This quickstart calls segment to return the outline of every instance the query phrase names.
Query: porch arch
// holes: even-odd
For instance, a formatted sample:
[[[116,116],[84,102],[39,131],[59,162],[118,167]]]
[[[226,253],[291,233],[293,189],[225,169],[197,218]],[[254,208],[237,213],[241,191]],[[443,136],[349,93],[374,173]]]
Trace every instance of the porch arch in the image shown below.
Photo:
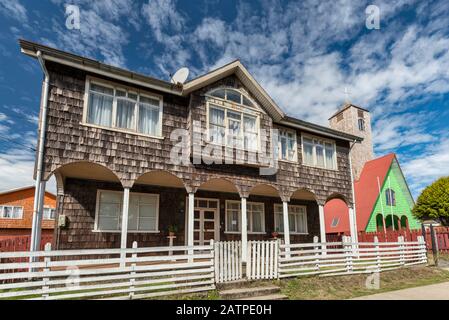
[[[186,184],[183,179],[179,177],[175,174],[171,172],[164,170],[155,170],[147,172],[142,174],[136,179],[134,181],[131,187],[137,185],[135,184],[148,185],[167,187],[180,188],[186,189],[185,190],[190,192],[190,188]]]
[[[317,196],[316,198],[316,194],[313,190],[303,187],[302,187],[290,192],[289,198],[292,199],[305,200],[316,201],[318,204]]]
[[[326,198],[325,203],[327,203],[335,199],[343,201],[348,207],[352,205],[351,204],[348,200],[343,194],[334,192]]]
[[[239,186],[234,183],[230,180],[226,178],[218,177],[213,177],[203,182],[197,187],[195,191],[199,190],[208,191],[221,192],[234,193],[238,193],[241,197],[242,195],[241,191],[239,187]]]
[[[118,173],[108,167],[104,165],[89,161],[75,161],[59,166],[52,171],[44,175],[44,180],[47,180],[54,174],[58,182],[65,182],[65,178],[70,178],[92,180],[111,182],[115,182],[119,183],[124,186],[123,182]]]
[[[256,184],[251,187],[248,192],[248,195],[255,195],[273,197],[279,198],[280,196],[282,199],[281,193],[278,188],[272,185],[264,183],[260,183],[262,184]]]

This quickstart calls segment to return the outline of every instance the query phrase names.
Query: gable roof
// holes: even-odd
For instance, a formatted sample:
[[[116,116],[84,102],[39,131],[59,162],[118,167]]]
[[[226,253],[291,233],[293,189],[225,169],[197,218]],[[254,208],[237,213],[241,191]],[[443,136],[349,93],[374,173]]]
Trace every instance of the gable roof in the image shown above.
[[[301,120],[292,117],[286,116],[282,110],[248,71],[238,59],[234,61],[191,80],[187,82],[182,86],[124,69],[105,64],[101,62],[70,53],[26,40],[20,39],[19,42],[22,53],[35,58],[37,57],[37,52],[40,51],[44,60],[54,62],[79,69],[85,71],[148,88],[165,92],[180,96],[187,96],[192,92],[230,75],[235,74],[246,88],[251,92],[267,111],[275,122],[288,126],[294,127],[326,136],[340,139],[348,141],[356,141],[361,142],[363,138],[340,131]]]
[[[3,195],[9,194],[11,193],[18,192],[30,189],[34,189],[36,187],[33,185],[28,185],[30,186],[26,186],[12,189],[6,190],[0,192],[0,196]],[[56,195],[48,191],[45,191],[45,193],[51,196],[56,197]]]
[[[359,180],[354,183],[354,187],[357,219],[357,227],[358,231],[364,231],[366,227],[379,195],[379,184],[381,189],[386,177],[393,162],[396,158],[395,154],[391,153],[376,159],[366,162],[361,173]],[[378,184],[378,177],[380,182]]]

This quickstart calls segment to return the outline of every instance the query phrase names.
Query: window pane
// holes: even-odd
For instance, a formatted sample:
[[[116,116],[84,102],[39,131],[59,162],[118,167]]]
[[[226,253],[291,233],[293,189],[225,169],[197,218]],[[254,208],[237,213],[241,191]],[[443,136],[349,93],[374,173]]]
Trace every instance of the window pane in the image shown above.
[[[227,100],[232,101],[236,103],[241,104],[241,94],[239,92],[232,90],[226,90],[227,96]]]
[[[322,167],[324,167],[324,152],[323,145],[319,143],[315,145],[317,166]]]
[[[257,132],[256,122],[256,118],[254,117],[244,116],[244,131],[247,132]]]
[[[117,99],[117,111],[116,126],[120,128],[130,129],[134,129],[135,123],[135,102],[134,102],[127,100],[121,99]]]
[[[257,133],[245,133],[244,142],[244,148],[247,150],[257,150],[257,145],[258,137]]]
[[[215,90],[212,94],[212,96],[217,97],[223,99],[225,99],[225,89],[217,89],[219,90]]]
[[[280,136],[280,141],[281,155],[281,159],[287,159],[287,142],[286,137],[282,136]]]
[[[212,125],[210,127],[209,137],[211,142],[222,145],[224,142],[225,132],[225,128],[223,127]]]
[[[221,125],[219,126],[224,126],[224,110],[215,108],[210,108],[209,122],[212,124]]]
[[[242,96],[242,100],[243,100],[242,104],[244,104],[244,105],[252,107],[253,105],[253,103],[247,98],[243,95]]]
[[[253,232],[261,232],[263,231],[262,224],[262,213],[257,211],[252,213],[252,222]]]
[[[107,96],[91,92],[89,98],[89,102],[87,118],[87,122],[93,124],[104,126],[112,126],[112,108],[113,100],[112,96]]]
[[[277,230],[275,231],[282,232],[284,231],[283,220],[283,214],[281,213],[279,213],[275,215],[277,219]]]
[[[160,102],[158,99],[142,96],[140,96],[140,102],[146,104],[151,105],[155,107],[159,108]]]
[[[111,88],[102,86],[97,84],[91,83],[90,86],[90,90],[93,91],[106,94],[109,95],[113,96],[113,89]]]
[[[289,219],[288,217],[289,223],[289,230],[292,232],[296,232],[296,215],[294,214],[289,214]]]
[[[326,160],[326,168],[330,169],[334,169],[334,158],[335,154],[334,145],[332,144],[327,143],[325,144]]]
[[[119,230],[119,219],[121,215],[121,194],[114,192],[101,192],[100,196],[100,200],[98,218],[98,229],[103,230]]]
[[[4,210],[4,215],[2,215],[6,218],[12,218],[12,211],[13,211],[12,207],[6,207],[5,205]]]
[[[239,216],[238,211],[234,210],[228,210],[227,215],[227,220],[228,218],[227,225],[227,231],[239,231]]]
[[[160,124],[159,117],[160,109],[153,106],[153,105],[145,103],[139,103],[139,132],[146,134],[153,135],[160,135]]]
[[[19,219],[23,217],[22,216],[23,208],[21,207],[14,207],[13,210],[13,218]]]
[[[138,205],[138,201],[136,201],[136,197],[130,196],[129,210],[128,213],[128,229],[131,230],[139,230],[137,229],[138,219],[138,211],[139,207]]]
[[[314,164],[313,157],[313,145],[306,143],[304,143],[304,151],[303,149],[304,157],[304,163],[308,165],[312,165]]]

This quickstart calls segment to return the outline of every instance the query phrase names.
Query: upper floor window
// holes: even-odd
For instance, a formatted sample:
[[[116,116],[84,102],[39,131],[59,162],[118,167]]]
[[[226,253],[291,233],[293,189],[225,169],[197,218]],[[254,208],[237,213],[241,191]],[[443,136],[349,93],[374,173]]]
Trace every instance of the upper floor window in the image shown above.
[[[43,209],[43,219],[51,220],[55,219],[55,210],[56,209],[47,207]]]
[[[306,135],[303,135],[302,140],[303,160],[303,164],[327,169],[337,169],[336,150],[335,141],[310,136]]]
[[[395,206],[396,204],[395,194],[394,190],[390,189],[386,189],[385,193],[386,199],[386,205],[391,206]]]
[[[162,110],[162,98],[158,96],[142,93],[132,89],[88,80],[87,110],[85,112],[85,122],[91,124],[120,130],[124,130],[152,136],[161,136]]]
[[[258,117],[254,115],[246,113],[242,110],[237,110],[209,104],[208,113],[209,122],[208,123],[209,141],[220,145],[224,145],[232,147],[243,148],[246,150],[257,150],[259,143],[259,133]]]
[[[21,206],[0,206],[0,218],[11,219],[22,219],[23,217],[23,207]]]
[[[365,131],[365,120],[361,118],[359,118],[358,121],[358,125],[359,131]]]
[[[278,155],[278,159],[283,160],[293,161],[297,161],[297,151],[296,132],[293,130],[288,130],[280,129],[278,139],[278,149],[277,151]]]
[[[255,107],[251,100],[244,95],[239,91],[235,89],[229,88],[220,88],[213,91],[208,95],[210,95],[214,97],[230,101],[231,102],[251,107]]]

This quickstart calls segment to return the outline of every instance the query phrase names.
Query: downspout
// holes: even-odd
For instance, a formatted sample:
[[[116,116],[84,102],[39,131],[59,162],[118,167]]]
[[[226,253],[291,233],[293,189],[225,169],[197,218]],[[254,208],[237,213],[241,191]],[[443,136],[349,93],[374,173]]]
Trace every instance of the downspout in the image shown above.
[[[43,189],[41,184],[46,182],[42,181],[43,163],[44,154],[45,136],[47,117],[48,98],[49,90],[49,74],[45,66],[41,51],[37,51],[37,58],[41,66],[43,72],[45,76],[43,85],[42,108],[42,112],[39,127],[40,125],[40,130],[38,140],[38,148],[36,172],[35,191],[33,211],[32,231],[30,249],[32,251],[38,251],[40,248],[40,232],[42,217],[42,210],[39,209],[43,207],[39,200],[45,198],[41,196],[41,192],[45,192],[45,186]]]
[[[357,227],[356,208],[355,196],[354,185],[355,181],[354,180],[352,168],[351,152],[353,148],[357,141],[355,139],[349,149],[349,164],[350,170],[351,186],[352,190],[353,210],[353,219],[354,237],[353,241],[358,243],[358,232]]]

